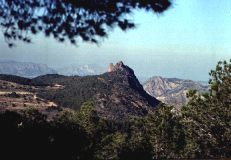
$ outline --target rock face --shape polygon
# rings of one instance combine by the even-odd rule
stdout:
[[[113,63],[110,63],[108,67],[107,73],[108,72],[112,72],[114,67]]]
[[[206,85],[202,85],[201,83],[189,80],[185,80],[174,78],[165,78],[158,76],[154,76],[144,83],[143,86],[146,92],[155,97],[159,100],[165,103],[170,105],[181,106],[186,104],[187,102],[186,94],[188,90],[193,89],[197,90],[200,92],[205,92],[208,90],[208,86]]]
[[[14,75],[31,78],[36,77],[41,75],[50,74],[55,74],[56,72],[56,71],[50,68],[46,65],[42,64],[31,63],[27,62],[23,62],[7,61],[3,61],[1,62],[0,63],[0,74],[7,74]]]

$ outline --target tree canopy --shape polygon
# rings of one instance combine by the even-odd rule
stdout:
[[[97,43],[101,37],[107,37],[110,28],[118,27],[124,30],[136,27],[134,26],[136,25],[125,16],[130,13],[135,9],[143,9],[157,13],[161,13],[171,6],[171,0],[0,0],[0,25],[5,39],[11,48],[16,40],[20,40],[29,43],[31,43],[30,34],[36,34],[41,32],[48,36],[52,36],[58,41],[62,42],[68,39],[71,43],[75,44],[77,39],[81,39],[86,42],[90,42]]]
[[[49,108],[49,110],[40,111],[35,108],[29,108],[16,111],[12,110],[0,111],[0,139],[2,147],[0,156],[10,159],[17,159],[13,157],[16,155],[18,159],[35,159],[67,159],[65,160],[87,159],[106,160],[104,159],[123,160],[133,160],[174,159],[230,159],[231,155],[231,93],[231,61],[227,61],[219,62],[215,69],[210,72],[211,79],[209,83],[211,88],[208,93],[197,93],[194,91],[188,92],[189,101],[187,105],[180,109],[171,106],[161,105],[144,117],[132,117],[126,120],[111,120],[101,117],[91,101],[84,102],[79,111],[74,111],[69,109],[55,108]]]

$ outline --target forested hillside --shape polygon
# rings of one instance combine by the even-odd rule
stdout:
[[[119,159],[124,160],[131,159],[144,160],[153,159],[165,159],[169,158],[180,159],[190,159],[201,158],[206,159],[227,158],[231,158],[231,152],[230,148],[231,142],[231,99],[230,95],[231,91],[231,62],[218,62],[217,67],[210,72],[211,77],[209,93],[199,94],[195,91],[190,91],[187,95],[190,101],[180,110],[176,110],[176,108],[163,105],[157,108],[144,117],[137,116],[123,121],[115,121],[101,117],[91,101],[84,103],[78,112],[68,109],[62,109],[52,120],[47,118],[47,114],[44,114],[35,109],[29,109],[18,111],[1,111],[0,118],[0,123],[1,131],[0,135],[1,143],[4,147],[1,151],[1,156],[6,156],[8,160],[13,158],[16,154],[18,159],[70,159]],[[9,151],[15,154],[8,154]],[[53,113],[52,108],[49,113]]]

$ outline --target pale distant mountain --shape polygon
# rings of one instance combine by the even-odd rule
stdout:
[[[79,75],[77,76],[96,75],[101,74],[105,72],[106,70],[101,67],[97,65],[86,65],[88,64],[77,66],[70,66],[63,68],[59,69],[55,69],[51,68],[44,64],[40,64],[29,62],[6,61],[5,61],[0,61],[0,74],[4,74],[15,75],[23,77],[32,78],[43,75],[50,74],[58,74],[68,76],[72,76]]]
[[[24,62],[8,61],[0,61],[0,74],[5,74],[14,75],[31,78],[36,77],[41,75],[50,74],[56,74],[57,72],[53,69],[44,64],[40,64],[28,62]]]
[[[62,75],[71,76],[77,75],[79,76],[94,75],[102,74],[104,71],[99,66],[93,65],[89,65],[85,64],[87,65],[75,66],[71,66],[59,69],[57,69],[58,74]]]
[[[148,80],[143,84],[144,90],[152,96],[165,103],[170,105],[174,105],[178,106],[185,105],[187,102],[186,94],[188,90],[194,89],[192,90],[197,90],[200,92],[206,92],[208,89],[208,85],[202,84],[202,83],[190,80],[186,80],[174,78],[165,78],[158,76],[154,76]]]

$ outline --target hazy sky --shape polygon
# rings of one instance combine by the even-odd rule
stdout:
[[[71,65],[92,64],[98,64],[105,65],[105,69],[110,62],[116,62],[121,60],[134,69],[137,76],[141,78],[145,78],[157,75],[168,77],[174,77],[198,80],[207,80],[210,69],[214,68],[217,61],[231,58],[231,0],[212,0],[208,1],[202,0],[176,0],[172,8],[161,15],[156,15],[142,11],[137,11],[131,16],[137,25],[136,29],[125,32],[115,29],[110,32],[108,39],[104,39],[99,46],[85,43],[79,43],[78,47],[70,45],[68,42],[63,43],[59,43],[51,38],[45,38],[41,35],[32,38],[34,44],[25,44],[18,42],[16,48],[10,49],[4,41],[0,35],[0,60],[4,59],[20,61],[34,62],[47,64],[52,67],[58,68]]]

